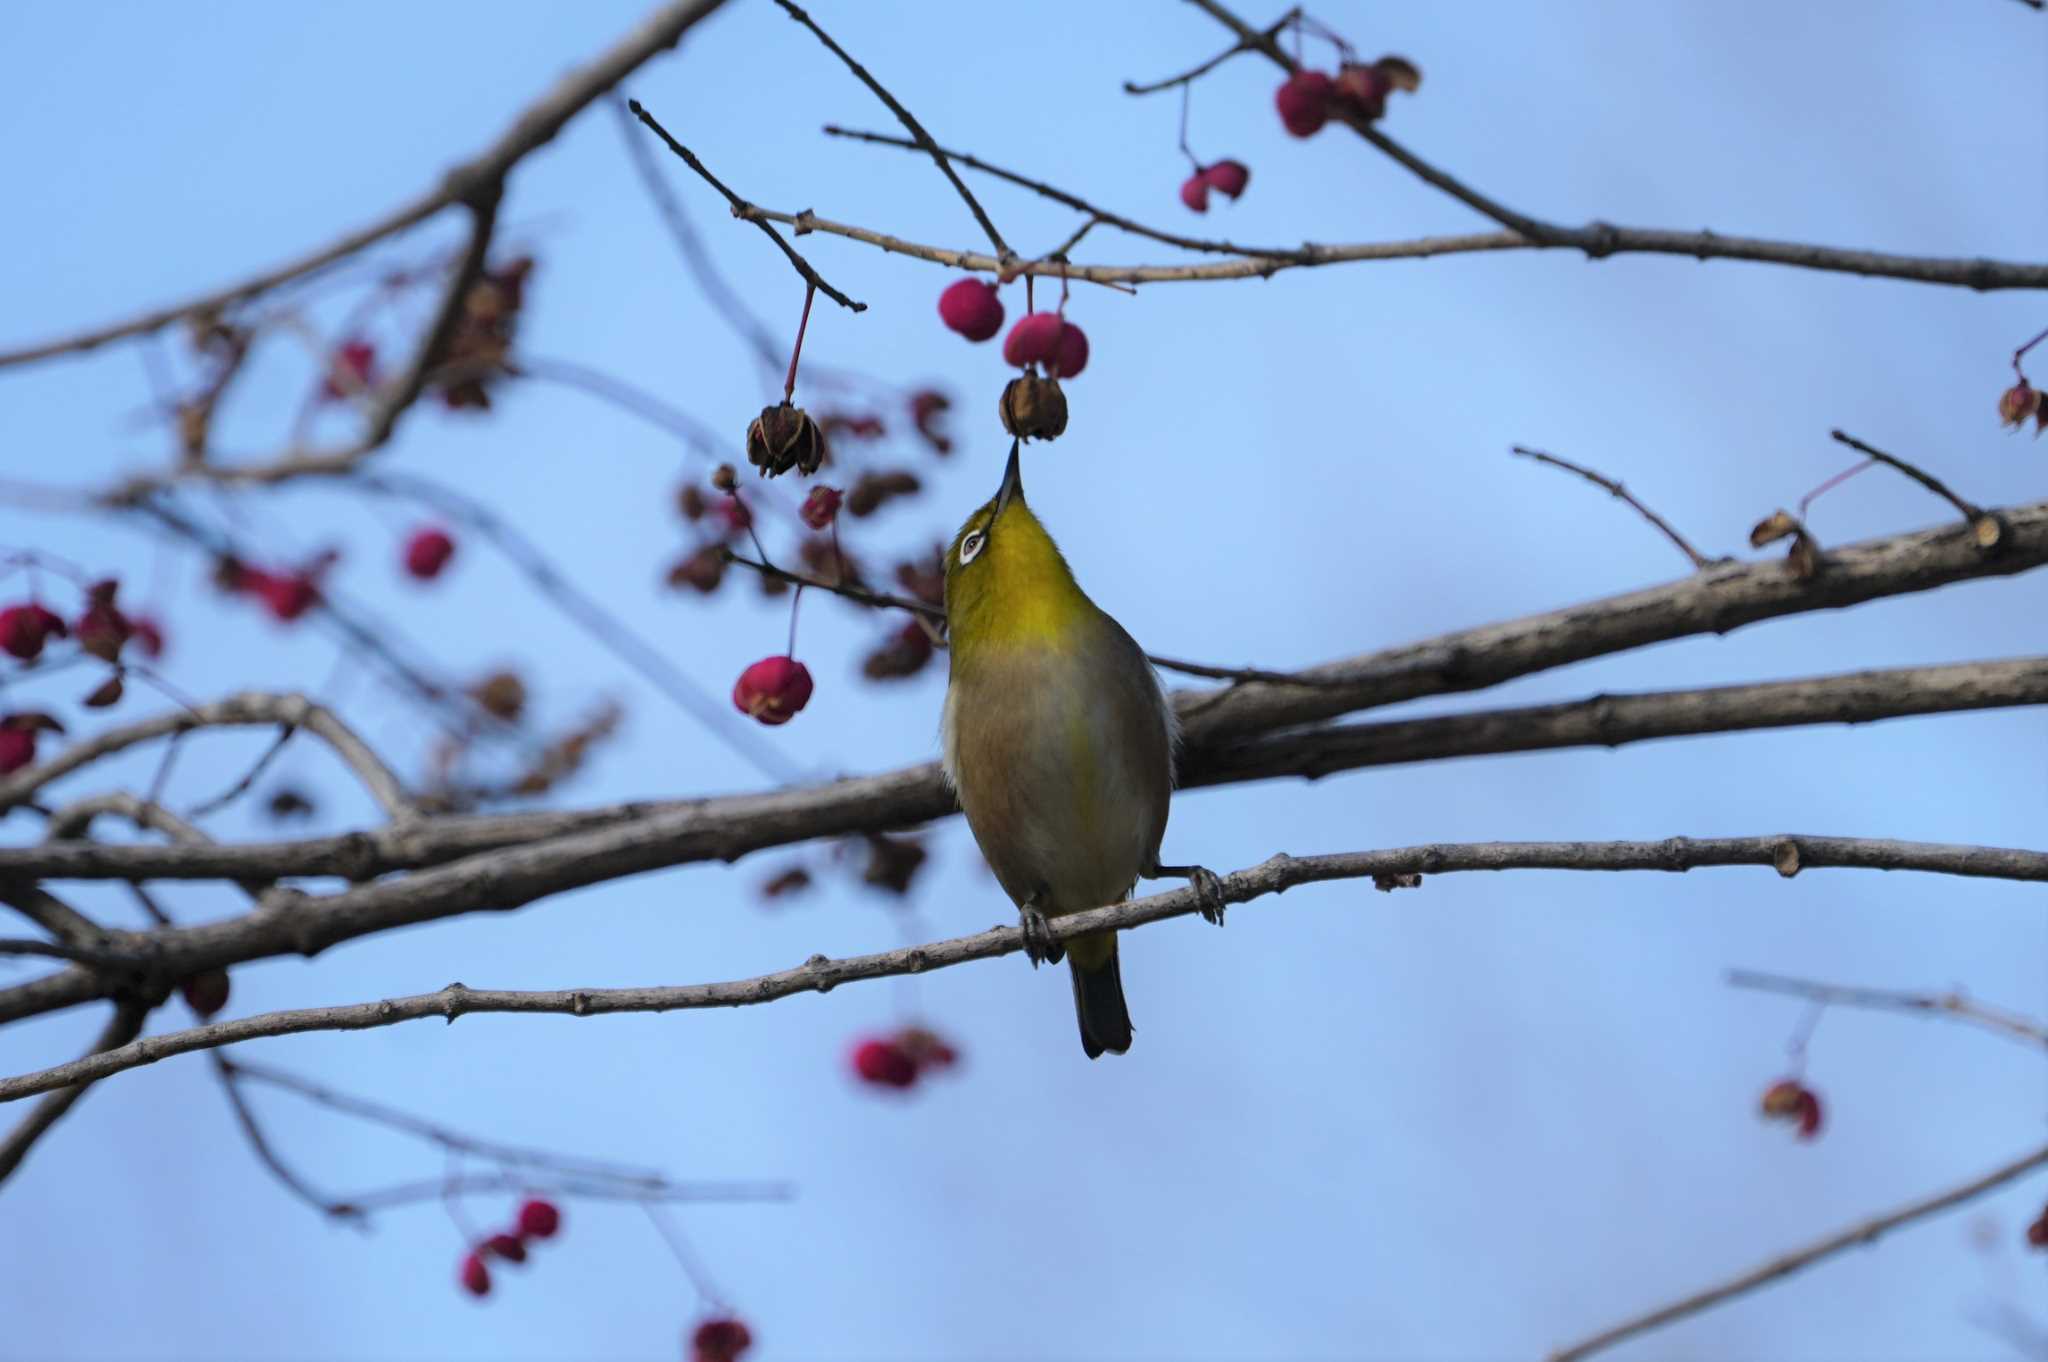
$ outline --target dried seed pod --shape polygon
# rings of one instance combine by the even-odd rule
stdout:
[[[826,456],[825,437],[816,422],[804,410],[786,402],[766,408],[749,426],[746,444],[749,461],[765,476],[773,477],[795,468],[808,475],[817,471]]]
[[[999,409],[1004,430],[1018,438],[1051,440],[1063,433],[1067,424],[1067,404],[1057,379],[1027,373],[1010,381],[1002,393]]]

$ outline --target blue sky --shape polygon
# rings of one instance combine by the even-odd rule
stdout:
[[[1397,897],[1339,884],[1134,934],[1123,967],[1139,1038],[1129,1058],[1087,1065],[1075,1045],[1065,981],[1006,960],[731,1013],[616,1019],[496,1018],[260,1043],[250,1056],[482,1133],[702,1176],[793,1180],[792,1204],[686,1209],[682,1222],[768,1358],[1528,1357],[1877,1210],[1986,1170],[2042,1138],[2040,1058],[1967,1030],[1881,1015],[1830,1015],[1810,1055],[1834,1123],[1812,1147],[1753,1116],[1800,1009],[1722,986],[1733,965],[2047,1007],[2048,931],[2031,888],[1926,877],[1721,871],[1677,877],[1449,876]],[[1268,282],[1078,292],[1069,310],[1094,342],[1066,439],[1032,457],[1029,494],[1094,597],[1154,652],[1274,667],[1317,661],[1662,581],[1678,556],[1599,492],[1505,454],[1529,442],[1620,476],[1713,553],[1844,465],[1831,425],[1921,461],[1984,505],[2038,499],[2048,448],[1995,428],[2009,349],[2048,323],[2041,300],[1690,260],[1497,254],[1284,274]],[[2010,0],[1628,7],[1587,1],[1534,7],[1338,6],[1318,13],[1365,49],[1412,56],[1428,81],[1389,115],[1391,133],[1506,202],[1557,219],[1716,229],[1910,252],[2037,259],[2048,210],[2044,19]],[[638,16],[634,5],[368,5],[12,7],[0,12],[0,167],[16,190],[0,258],[0,347],[127,313],[289,256],[413,194]],[[265,1178],[199,1060],[126,1073],[91,1095],[6,1190],[10,1346],[37,1358],[669,1357],[697,1307],[687,1283],[632,1209],[574,1205],[563,1240],[480,1307],[452,1287],[459,1238],[434,1206],[389,1215],[370,1238],[323,1224]],[[2041,715],[2020,711],[1457,762],[1197,793],[1175,802],[1166,856],[1233,870],[1271,855],[1455,840],[1823,832],[2029,846],[2042,826]],[[1192,7],[1151,0],[1109,7],[817,6],[818,17],[950,143],[1178,227],[1177,101],[1119,92],[1217,51],[1221,31]],[[469,984],[542,987],[709,980],[896,942],[889,905],[850,885],[768,911],[753,896],[774,856],[655,875],[235,973],[236,1013]],[[658,573],[683,543],[668,495],[689,461],[671,438],[577,395],[533,386],[484,423],[422,411],[383,463],[456,484],[499,509],[714,695],[781,638],[783,615],[732,589],[708,604],[662,592]],[[642,384],[737,438],[758,399],[758,372],[688,281],[600,107],[513,174],[505,239],[539,255],[525,345]],[[405,517],[314,487],[242,498],[248,533],[277,552],[342,541],[339,582],[452,672],[525,660],[550,717],[620,697],[629,729],[564,797],[576,803],[759,787],[758,777],[544,607],[480,544],[435,592],[407,590],[390,566]],[[888,127],[869,94],[768,4],[739,0],[626,85],[745,196],[951,246],[978,246],[975,224],[925,162],[821,138],[822,122]],[[2045,1193],[2039,1180],[1658,1335],[1619,1357],[2004,1357],[1971,1313],[1998,1299],[2038,1305],[2040,1265],[2012,1249]],[[2043,585],[2022,577],[1661,646],[1407,713],[2040,652]],[[962,451],[863,532],[878,558],[943,537],[993,488],[1006,444],[990,419],[1001,361],[935,324],[943,269],[812,235],[802,249],[869,312],[814,314],[808,356],[955,392]],[[1342,133],[1292,141],[1271,113],[1272,71],[1241,59],[1196,90],[1194,146],[1252,167],[1249,193],[1199,224],[1242,239],[1349,241],[1484,227]],[[203,567],[116,522],[0,508],[0,536],[118,572],[172,619],[171,679],[192,695],[329,684],[338,648],[316,632],[281,633],[210,595]],[[86,487],[167,457],[133,348],[0,373],[0,474]],[[824,600],[804,607],[817,700],[769,741],[810,770],[874,771],[935,755],[941,673],[884,690],[857,675],[883,623]],[[434,1153],[281,1100],[264,1106],[295,1160],[336,1189],[437,1174]],[[964,1072],[894,1103],[846,1080],[844,1046],[908,1002],[964,1045]],[[778,335],[794,323],[802,290],[764,240],[676,178],[724,273]],[[947,936],[1011,917],[957,820],[938,828],[916,911]],[[1943,506],[1873,472],[1819,503],[1812,525],[1829,543],[1939,522]],[[272,447],[303,395],[304,367],[281,357],[249,383],[221,434],[239,452]],[[0,1035],[0,1067],[15,1073],[75,1052],[100,1020],[79,1012]],[[254,733],[191,745],[173,789],[188,802],[231,782],[267,739]],[[1020,251],[1050,250],[1073,215],[994,185],[983,198]],[[373,739],[410,758],[421,722],[357,678],[340,699]],[[310,746],[285,759],[338,829],[372,814]],[[166,891],[191,919],[237,911],[225,887]],[[1160,261],[1162,250],[1097,231],[1082,258]],[[400,243],[409,257],[458,238],[442,221]],[[79,902],[125,923],[123,900],[82,891]]]

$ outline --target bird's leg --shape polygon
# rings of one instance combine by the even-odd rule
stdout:
[[[1034,969],[1042,963],[1059,964],[1064,958],[1063,946],[1052,934],[1048,918],[1039,906],[1043,896],[1042,891],[1033,894],[1019,909],[1020,927],[1024,940],[1024,950]]]
[[[1226,906],[1219,877],[1207,869],[1198,865],[1164,865],[1156,863],[1143,872],[1144,879],[1179,878],[1186,879],[1197,894],[1199,911],[1204,920],[1218,926],[1223,925]]]

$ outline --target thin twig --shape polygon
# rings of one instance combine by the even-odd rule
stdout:
[[[1558,456],[1519,445],[1513,445],[1511,453],[1568,471],[1602,488],[1631,507],[1683,553],[1696,570],[1704,570],[1728,559],[1709,559],[1695,548],[1662,517],[1628,492],[1624,485],[1593,470]]]
[[[1739,1297],[1848,1249],[1867,1246],[1891,1230],[1945,1211],[2003,1186],[2048,1164],[2048,1147],[2043,1147],[1962,1185],[1903,1206],[1891,1212],[1861,1222],[1793,1252],[1774,1259],[1729,1280],[1646,1313],[1551,1353],[1548,1362],[1577,1362],[1618,1343]]]
[[[824,293],[842,306],[857,313],[866,310],[866,304],[855,301],[829,284],[747,201],[742,199],[714,175],[693,152],[679,142],[636,100],[628,100],[628,107],[637,118],[659,136],[672,152],[727,199],[735,217],[752,222],[768,235],[807,284]]]
[[[919,973],[1022,951],[1022,930],[1003,925],[975,935],[836,960],[819,955],[792,969],[734,981],[677,986],[526,991],[475,989],[456,983],[431,993],[353,1004],[265,1013],[154,1036],[48,1069],[0,1080],[0,1101],[9,1101],[189,1053],[262,1038],[326,1031],[356,1031],[429,1018],[450,1021],[469,1013],[553,1014],[577,1017],[755,1005],[863,980]],[[1739,838],[1676,838],[1647,842],[1506,842],[1435,845],[1295,858],[1283,853],[1220,880],[1224,903],[1242,904],[1304,884],[1363,879],[1390,885],[1413,877],[1477,871],[1678,872],[1707,867],[1766,866],[1787,877],[1809,868],[1852,867],[2048,882],[2048,853],[2001,848],[1782,834]],[[1193,886],[1057,918],[1050,927],[1056,940],[1093,932],[1131,929],[1199,911],[1205,902]],[[510,908],[521,902],[511,853],[502,853],[490,891],[493,907]],[[313,923],[338,917],[331,898],[283,915]],[[166,957],[175,965],[187,951],[178,938],[207,934],[206,928],[160,934]],[[550,887],[559,891],[599,876],[585,864],[581,874],[553,874]],[[454,867],[413,877],[414,887],[421,881],[466,870]],[[304,939],[317,948],[323,933],[314,929]]]
[[[641,182],[705,296],[765,367],[772,369],[778,362],[777,348],[764,323],[748,307],[713,264],[708,251],[634,125],[634,116],[627,101],[615,93],[611,100],[628,155]]]
[[[953,168],[947,155],[922,125],[897,98],[811,19],[807,12],[788,0],[776,0],[777,4],[793,19],[811,31],[827,49],[839,57],[849,70],[883,102],[931,157],[968,207],[1002,260],[1007,262],[1015,255],[971,191]]]
[[[36,1142],[70,1110],[91,1084],[79,1084],[50,1091],[0,1143],[0,1183],[16,1172]],[[138,1000],[124,1000],[116,1003],[112,1015],[92,1046],[92,1052],[104,1052],[127,1044],[139,1035],[150,1010],[148,1005]]]
[[[1939,479],[1902,459],[1875,448],[1839,429],[1829,432],[1833,440],[1855,450],[1872,460],[1894,468],[1950,504],[1974,527],[1980,526],[1989,518],[1981,508],[1957,494]]]
[[[1187,71],[1158,81],[1143,84],[1125,81],[1123,87],[1125,93],[1132,95],[1145,95],[1159,92],[1186,84],[1206,74],[1237,54],[1255,49],[1255,45],[1241,40],[1217,55]],[[1299,13],[1298,9],[1292,9],[1264,31],[1264,37],[1275,41]]]
[[[1726,980],[1731,987],[1789,995],[1824,1005],[1907,1012],[1925,1015],[1944,1015],[2004,1035],[2035,1048],[2048,1049],[2048,1025],[2024,1015],[1977,1002],[1959,991],[1936,993],[1838,985],[1744,969],[1731,970]]]
[[[564,76],[551,90],[521,111],[495,141],[479,155],[447,172],[435,186],[380,218],[303,257],[230,286],[149,311],[123,321],[0,354],[0,367],[93,348],[125,337],[153,332],[184,318],[220,312],[291,281],[306,277],[501,183],[509,170],[530,152],[552,139],[571,118],[656,54],[673,47],[691,27],[720,8],[726,0],[678,0],[654,11],[598,58]]]

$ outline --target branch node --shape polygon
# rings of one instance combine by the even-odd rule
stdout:
[[[1789,838],[1780,842],[1773,853],[1773,866],[1781,876],[1788,879],[1795,877],[1802,868],[1801,854],[1797,843]]]

